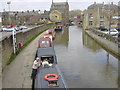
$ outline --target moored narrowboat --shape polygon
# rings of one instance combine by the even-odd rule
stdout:
[[[57,88],[55,89],[60,88],[64,88],[62,89],[67,90],[67,87],[63,77],[59,69],[57,64],[57,60],[55,52],[53,47],[49,47],[51,48],[38,48],[36,55],[37,54],[36,56],[40,58],[43,63],[46,59],[48,60],[48,64],[44,64],[44,67],[43,65],[40,67],[39,67],[36,78],[34,84],[34,89],[39,89],[37,90],[41,89],[40,90],[43,88],[43,89],[46,88],[50,88],[50,89],[54,88],[52,89]]]
[[[43,37],[46,38],[50,38],[52,43],[53,39],[53,35],[51,34],[44,34]]]
[[[48,34],[52,34],[54,40],[56,33],[54,29],[50,29],[49,31],[48,29]]]
[[[57,31],[62,31],[63,27],[62,25],[59,25],[55,27],[54,30]]]

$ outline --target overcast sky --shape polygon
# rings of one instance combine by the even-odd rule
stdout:
[[[10,8],[11,11],[19,11],[34,10],[32,9],[37,10],[49,10],[52,2],[52,0],[4,0],[0,0],[0,11],[3,11],[4,8],[7,12],[8,11],[8,7],[7,2],[10,1],[11,1]],[[70,9],[70,10],[77,9],[83,10],[87,8],[87,7],[95,2],[100,3],[104,2],[105,4],[109,4],[110,2],[114,2],[112,3],[117,4],[119,0],[68,0],[69,5]],[[64,2],[67,0],[53,0],[55,2]]]

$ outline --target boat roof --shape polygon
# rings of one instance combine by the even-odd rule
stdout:
[[[62,25],[56,25],[59,26],[64,26]]]
[[[39,41],[48,41],[52,39],[49,38],[40,38]]]
[[[54,31],[54,29],[49,29],[51,30],[47,30],[50,31]]]
[[[61,77],[61,72],[60,74],[56,65],[51,66],[53,67],[45,68],[39,68],[38,71],[37,75],[38,73],[37,78],[35,84],[35,88],[51,88],[51,89],[54,88],[66,88],[66,84],[65,83],[62,76]],[[44,78],[46,74],[47,75],[48,74],[55,74],[59,76],[58,81],[58,85],[60,86],[56,87],[49,87],[48,84],[48,80],[47,82]],[[67,89],[62,89],[65,90]]]
[[[37,53],[38,58],[39,57],[44,56],[56,56],[54,49],[54,47],[50,47],[48,48],[38,48]]]
[[[52,34],[44,34],[44,36],[52,36]]]

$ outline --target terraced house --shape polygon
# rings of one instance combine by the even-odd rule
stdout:
[[[16,11],[9,11],[11,12],[6,11],[2,12],[2,24],[5,25],[11,25],[9,24],[14,25],[25,25],[38,23],[44,20],[47,20],[45,21],[49,20],[49,11],[43,10],[45,11],[36,10],[38,11],[32,10],[33,11],[26,10],[28,11],[18,11],[20,12]],[[10,23],[11,22],[13,23]]]
[[[88,10],[84,10],[83,15],[84,13],[83,28],[86,29],[93,28],[97,28],[101,26],[104,26],[110,28],[108,27],[113,28],[114,28],[118,26],[119,25],[118,18],[119,20],[118,11],[119,6],[114,4],[113,5],[113,1],[111,4],[104,4],[104,1],[103,3],[99,3],[93,2],[95,3],[91,5],[86,9]]]

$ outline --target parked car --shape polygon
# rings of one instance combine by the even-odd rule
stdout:
[[[117,34],[118,36],[118,31],[115,29],[111,29],[110,31],[110,35],[116,36]]]
[[[16,31],[17,31],[21,30],[20,26],[16,26],[14,27]]]
[[[110,31],[102,31],[103,33],[113,35],[111,36],[115,36],[118,35],[118,31],[115,29],[110,29]]]
[[[4,31],[11,32],[16,29],[14,28],[5,28]]]
[[[118,39],[120,36],[120,31],[118,34]]]
[[[108,28],[104,26],[101,26],[97,29],[100,29],[102,31],[108,31],[109,29]]]
[[[6,26],[6,28],[13,28],[17,26],[15,26]]]
[[[103,31],[101,31],[102,33],[109,34],[109,31],[107,30]]]
[[[116,27],[116,31],[117,29],[120,33],[120,27]]]
[[[2,32],[4,27],[5,26],[0,26],[0,32]]]
[[[27,29],[27,27],[25,26],[20,26],[20,30]]]

